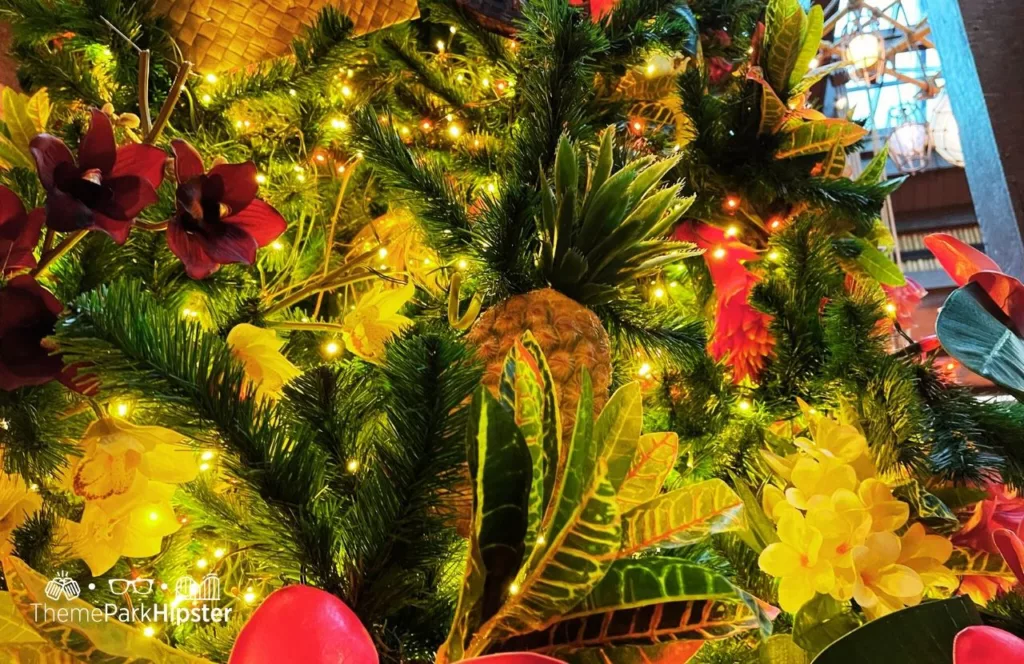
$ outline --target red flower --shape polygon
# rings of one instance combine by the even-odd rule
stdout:
[[[125,242],[135,218],[143,209],[157,200],[156,190],[163,178],[163,167],[167,157],[164,151],[151,145],[135,144],[117,147],[109,117],[93,108],[89,129],[80,143],[78,163],[63,141],[49,134],[40,134],[31,140],[30,149],[35,160],[40,181],[47,192],[46,225],[55,231],[102,230],[120,244]]]
[[[27,386],[39,385],[60,377],[64,369],[62,358],[53,354],[41,344],[43,339],[53,333],[62,305],[52,294],[37,283],[31,276],[24,275],[12,278],[0,292],[0,389],[8,391]]]
[[[955,545],[989,553],[998,553],[999,551],[993,537],[994,532],[1004,528],[1024,537],[1024,499],[1018,497],[1001,485],[990,485],[988,489],[990,497],[977,503],[973,514],[961,530],[951,538]]]
[[[22,269],[35,267],[37,263],[33,251],[39,239],[45,215],[43,209],[39,208],[27,214],[21,200],[8,188],[0,186],[0,274],[6,275]]]
[[[732,72],[734,67],[733,63],[721,56],[714,56],[707,59],[708,64],[709,80],[712,86],[717,86],[723,83],[729,76]]]
[[[990,664],[996,662],[1017,662],[1024,661],[1024,640],[1006,631],[991,626],[977,625],[965,628],[956,635],[954,642],[954,664]]]
[[[922,300],[929,293],[926,289],[913,279],[908,277],[904,286],[894,286],[882,285],[882,289],[896,308],[895,314],[898,321],[903,327],[909,327],[913,322],[913,314]]]
[[[717,361],[724,361],[733,369],[733,381],[739,383],[748,377],[755,381],[764,367],[766,359],[771,353],[775,341],[770,331],[771,316],[755,309],[748,301],[750,290],[759,280],[756,275],[746,271],[746,286],[725,297],[719,297],[714,329],[708,350]]]
[[[194,279],[203,279],[218,269],[219,265],[240,262],[250,264],[255,261],[257,248],[265,246],[282,234],[286,228],[286,221],[273,207],[255,197],[257,192],[256,167],[251,161],[241,164],[220,164],[205,172],[201,157],[188,143],[175,139],[171,144],[175,157],[175,175],[178,184],[176,198],[177,209],[167,228],[168,247],[184,263],[188,275]]]

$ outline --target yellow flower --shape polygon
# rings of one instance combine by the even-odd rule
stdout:
[[[826,505],[822,504],[807,511],[807,522],[822,534],[822,556],[829,558],[835,567],[851,567],[853,563],[853,550],[863,543],[870,532],[871,519],[864,506],[856,494],[849,490],[841,489],[833,494]]]
[[[798,460],[803,457],[799,454],[790,454],[784,457],[778,455],[768,450],[761,450],[762,457],[776,475],[787,481],[791,481],[792,472]]]
[[[152,557],[160,552],[163,538],[181,528],[169,499],[176,488],[172,485],[150,482],[142,495],[138,496],[135,504],[122,508],[114,516],[95,503],[87,503],[80,522],[63,521],[63,538],[69,545],[72,556],[82,559],[89,567],[94,576],[102,575],[113,567],[121,556],[136,557]]]
[[[177,530],[179,526],[170,503],[170,498],[178,484],[194,479],[200,471],[194,453],[184,445],[186,438],[177,432],[161,427],[136,425],[108,416],[91,424],[80,442],[82,454],[63,475],[64,487],[86,502],[81,522],[66,522],[64,528],[74,555],[86,561],[94,575],[102,574],[115,564],[120,556],[144,557],[159,554],[162,537]]]
[[[958,587],[958,577],[944,565],[952,553],[953,547],[952,542],[943,536],[927,534],[923,524],[915,523],[910,526],[901,538],[901,553],[897,562],[914,570],[921,578],[926,590],[934,590],[937,594],[946,596]]]
[[[808,422],[808,427],[811,437],[807,438],[801,437],[794,440],[795,445],[818,460],[832,459],[853,466],[859,479],[875,476],[876,470],[869,452],[868,443],[863,433],[856,426],[813,412],[805,402],[798,400]]]
[[[919,574],[905,564],[900,564],[901,544],[900,538],[891,532],[874,532],[867,537],[864,544],[855,548],[853,552],[853,567],[838,570],[838,581],[832,595],[841,601],[852,597],[872,620],[907,606],[913,606],[920,602],[924,589],[924,585]]]
[[[777,530],[780,542],[772,543],[761,552],[758,565],[765,573],[780,579],[779,598],[781,608],[793,614],[817,593],[829,593],[834,589],[836,578],[831,561],[820,554],[823,541],[821,532],[810,525],[797,510],[788,510],[780,517]]]
[[[415,286],[410,282],[401,288],[384,290],[382,284],[378,283],[373,290],[362,297],[352,312],[345,316],[343,323],[343,338],[347,348],[354,354],[367,361],[377,363],[382,359],[386,342],[394,335],[412,324],[411,320],[396,312],[411,299],[415,292]]]
[[[437,294],[442,290],[438,277],[443,273],[439,269],[441,262],[437,254],[424,244],[422,232],[412,213],[406,209],[399,208],[391,210],[364,226],[351,241],[352,248],[346,257],[351,260],[373,251],[377,252],[375,264],[394,273],[404,272],[410,274],[416,283]]]
[[[300,370],[296,367],[280,352],[283,342],[274,331],[243,323],[235,326],[229,333],[226,341],[234,356],[243,364],[246,375],[255,387],[258,397],[274,400],[280,399],[282,388],[291,380],[301,374]]]
[[[806,510],[822,504],[826,504],[830,497],[838,490],[854,490],[857,486],[856,473],[852,467],[832,459],[817,460],[805,457],[798,460],[793,469],[791,479],[793,486],[786,490],[786,498],[791,505],[801,510]]]
[[[764,487],[762,494],[762,508],[764,512],[774,520],[778,520],[786,511],[797,509],[788,503],[783,491],[773,484],[769,484]]]
[[[21,476],[0,472],[0,557],[10,555],[13,548],[10,538],[12,531],[20,526],[33,514],[41,508],[42,500],[38,493],[33,492]],[[0,456],[0,468],[2,468],[2,456]]]
[[[863,481],[857,489],[858,495],[872,517],[872,532],[879,532],[894,531],[906,523],[909,517],[909,505],[894,497],[889,487],[883,482],[876,479],[870,478]]]

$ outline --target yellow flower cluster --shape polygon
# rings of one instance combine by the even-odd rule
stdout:
[[[896,533],[909,519],[909,505],[897,499],[887,484],[878,478],[864,435],[854,426],[818,414],[801,402],[811,437],[795,439],[798,452],[784,457],[763,451],[766,460],[777,475],[788,483],[784,491],[773,485],[766,486],[762,497],[764,510],[777,522],[778,542],[769,545],[760,555],[759,566],[765,573],[780,579],[779,598],[782,609],[794,613],[817,593],[828,594],[841,601],[855,600],[868,616],[874,618],[920,602],[927,589],[955,589],[957,578],[943,565],[952,552],[952,543],[944,537],[927,534],[922,524],[914,523],[900,537]]]

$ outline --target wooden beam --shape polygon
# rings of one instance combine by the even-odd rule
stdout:
[[[959,128],[966,164],[966,172],[987,252],[1009,273],[1024,279],[1024,88],[1021,84],[1021,73],[1024,69],[1024,2],[1000,0],[943,0],[929,3],[929,23],[940,56],[952,107]]]

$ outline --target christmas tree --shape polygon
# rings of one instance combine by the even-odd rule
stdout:
[[[849,178],[865,129],[815,110],[814,86],[845,63],[817,61],[824,23],[821,9],[792,0],[641,0],[507,3],[443,0],[349,4],[244,2],[217,7],[186,0],[0,0],[0,15],[10,22],[21,90],[3,89],[0,140],[0,528],[4,559],[0,649],[8,661],[455,662],[504,653],[499,662],[740,662],[953,661],[1001,644],[1011,654],[1024,630],[1024,602],[1013,588],[1022,575],[1024,409],[1014,400],[983,400],[956,383],[936,358],[947,352],[1015,397],[1024,393],[1018,283],[980,253],[947,236],[929,242],[959,285],[939,321],[939,339],[911,339],[899,324],[916,293],[887,254],[893,241],[878,215],[900,179],[885,179],[886,151]]]

